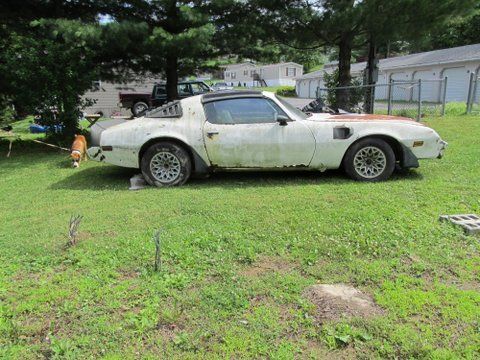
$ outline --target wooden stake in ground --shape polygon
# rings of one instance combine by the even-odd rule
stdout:
[[[154,243],[156,248],[155,255],[154,271],[160,271],[161,269],[162,262],[161,257],[161,244],[160,235],[161,231],[157,230],[154,235],[153,238]]]
[[[78,233],[78,228],[83,217],[84,216],[78,215],[72,215],[70,219],[68,236],[69,240],[68,246],[74,246],[76,243],[76,241]]]
[[[13,141],[11,138],[9,141],[9,145],[8,152],[6,157],[9,158],[10,156],[12,147]]]
[[[5,132],[1,130],[0,131],[0,138],[7,138],[9,142],[8,151],[6,157],[9,158],[11,154],[12,146],[14,141],[20,139],[20,136],[19,136],[15,134],[11,131]]]

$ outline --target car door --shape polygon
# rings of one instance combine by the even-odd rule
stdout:
[[[204,142],[209,159],[212,165],[223,168],[267,168],[290,167],[307,167],[312,159],[315,149],[315,142],[312,132],[302,121],[296,121],[289,119],[284,111],[270,99],[259,97],[246,98],[223,99],[205,103],[206,120],[203,130]],[[286,119],[283,125],[278,122],[278,118]]]
[[[193,95],[197,95],[206,93],[211,91],[209,87],[205,84],[203,83],[191,83],[191,86]]]

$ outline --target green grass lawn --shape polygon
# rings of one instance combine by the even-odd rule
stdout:
[[[314,173],[219,174],[204,180],[192,180],[182,187],[129,192],[129,178],[137,172],[90,161],[73,170],[65,154],[27,141],[14,143],[12,157],[5,158],[8,142],[0,141],[0,358],[26,359],[41,358],[179,358],[262,358],[281,359],[304,358],[422,358],[437,359],[478,358],[480,354],[480,237],[467,236],[460,230],[438,221],[439,214],[480,213],[480,117],[469,116],[426,119],[449,144],[444,160],[422,161],[419,169],[396,175],[390,181],[373,184],[352,182],[340,172]],[[383,316],[365,319],[360,318],[320,324],[315,320],[316,308],[301,296],[306,287],[316,283],[346,283],[372,295],[385,312]],[[68,223],[71,214],[83,214],[78,243],[66,248]],[[156,229],[162,229],[162,271],[153,272],[154,246],[151,237]]]

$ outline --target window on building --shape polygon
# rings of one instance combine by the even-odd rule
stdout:
[[[236,79],[236,72],[232,72],[231,74],[231,78],[234,79]]]
[[[248,76],[248,70],[244,70],[244,76]]]
[[[226,78],[230,77],[230,73],[229,72],[225,72],[225,76]]]
[[[295,77],[296,75],[296,68],[292,67],[287,67],[286,70],[286,76],[289,77]]]

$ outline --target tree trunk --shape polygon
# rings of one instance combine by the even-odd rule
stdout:
[[[378,72],[377,63],[377,59],[376,55],[377,51],[375,41],[372,37],[369,42],[369,48],[367,65],[366,72],[366,85],[375,85],[377,81]],[[364,108],[364,112],[370,114],[374,112],[375,86],[365,88]]]
[[[63,99],[63,105],[60,111],[57,115],[57,123],[60,123],[64,125],[63,134],[64,139],[72,139],[74,135],[79,133],[79,119],[80,113],[78,109],[79,105],[78,101],[79,101],[78,97],[70,98],[66,96]]]
[[[353,36],[350,34],[344,34],[341,38],[339,44],[339,51],[338,74],[338,87],[346,87],[351,85],[351,76],[350,72],[351,68],[351,62],[352,48]],[[348,110],[349,106],[349,95],[350,89],[337,89],[336,97],[337,103],[335,107],[338,109],[344,109]]]
[[[170,101],[178,99],[178,73],[177,69],[178,65],[178,58],[174,56],[167,56],[166,73],[166,78],[167,82],[166,86],[167,94],[167,100]]]

